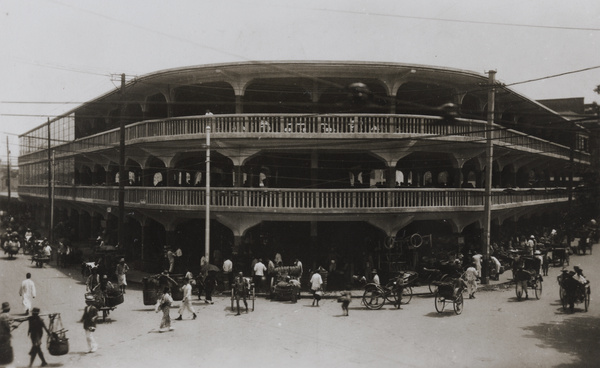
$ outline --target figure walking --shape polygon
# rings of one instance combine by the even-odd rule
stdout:
[[[27,273],[26,278],[22,283],[18,294],[22,297],[22,302],[24,306],[25,310],[25,315],[29,315],[29,313],[32,309],[32,304],[33,300],[36,296],[36,290],[34,282],[31,279],[31,273]]]
[[[319,300],[321,299],[321,295],[320,295],[322,287],[323,281],[318,268],[313,274],[310,280],[311,288],[311,289],[313,293],[313,299],[312,306],[315,306],[315,302],[317,307],[318,305],[319,307]]]
[[[129,271],[129,267],[128,266],[125,262],[125,258],[121,258],[120,261],[117,266],[115,272],[117,276],[118,285],[122,293],[125,294],[125,289],[127,285],[126,276],[127,272]]]
[[[159,332],[169,331],[172,331],[173,329],[171,326],[171,319],[169,314],[170,310],[170,307],[173,302],[173,300],[170,294],[170,288],[166,286],[163,290],[163,294],[156,304],[155,311],[157,313],[162,310],[163,315],[161,320]]]
[[[237,314],[235,315],[240,315],[240,298],[242,298],[246,309],[246,314],[248,311],[248,306],[246,298],[248,288],[242,272],[239,272],[238,276],[235,277],[233,288],[234,286],[234,295],[236,300],[237,308]]]
[[[475,297],[475,293],[477,289],[477,278],[478,272],[476,268],[474,263],[472,263],[470,267],[465,271],[465,277],[467,281],[467,286],[469,297],[469,299],[474,299]]]
[[[89,352],[92,353],[96,351],[98,347],[94,335],[96,328],[96,322],[98,318],[98,312],[97,308],[92,305],[88,305],[84,308],[84,312],[82,317],[83,327],[85,331],[86,339],[89,348]]]
[[[31,356],[29,366],[30,368],[38,354],[42,362],[41,367],[48,365],[41,349],[43,331],[49,332],[44,322],[39,315],[40,309],[38,308],[32,308],[32,315],[28,319],[29,324],[28,335],[30,336],[32,343],[32,347],[29,354]]]
[[[190,279],[187,278],[184,280],[185,284],[181,289],[183,293],[183,297],[181,305],[178,312],[180,316],[175,320],[182,320],[182,315],[185,310],[188,310],[193,315],[192,319],[196,319],[197,316],[192,306],[192,287],[190,283]]]
[[[340,300],[342,305],[341,305],[344,315],[345,316],[349,316],[349,305],[351,301],[352,295],[351,297],[351,293],[348,289],[348,291],[342,291],[341,294]]]

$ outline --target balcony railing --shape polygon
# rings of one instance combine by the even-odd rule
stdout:
[[[383,188],[363,189],[304,189],[210,188],[210,206],[218,210],[233,210],[238,209],[295,211],[312,210],[329,211],[393,209],[444,208],[479,210],[484,204],[485,193],[483,189],[437,189],[413,188],[387,189]],[[139,208],[167,208],[181,210],[195,210],[206,205],[205,188],[159,188],[125,187],[125,203],[128,207]],[[532,205],[550,202],[560,202],[569,200],[566,190],[541,190],[492,190],[492,202],[493,206],[508,205]],[[61,200],[92,203],[115,206],[118,202],[118,187],[107,187],[99,186],[87,187],[57,186],[54,191],[56,200]],[[44,186],[19,186],[19,196],[48,198],[48,188]]]
[[[231,138],[258,135],[273,138],[300,137],[304,136],[316,139],[323,136],[330,138],[334,135],[339,139],[354,138],[358,135],[376,137],[392,135],[423,135],[435,137],[454,136],[484,142],[487,128],[485,121],[458,119],[451,124],[443,122],[440,117],[428,116],[385,114],[374,115],[362,114],[311,115],[287,114],[233,114],[231,115],[196,116],[144,121],[128,125],[125,132],[126,144],[142,140],[186,136],[199,138],[205,134],[208,124],[216,136]],[[496,129],[492,132],[494,144],[507,147],[566,159],[570,158],[570,148],[496,125]],[[115,129],[70,142],[56,148],[57,156],[66,156],[84,152],[100,151],[118,146],[119,142],[119,130]],[[42,150],[34,153],[23,155],[19,158],[29,162],[47,159],[47,155]],[[589,164],[590,154],[580,151],[574,151],[574,161]]]

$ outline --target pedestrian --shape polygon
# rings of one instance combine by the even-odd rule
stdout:
[[[347,290],[348,291],[343,291],[340,293],[341,295],[338,301],[340,301],[342,305],[341,305],[343,312],[345,316],[349,316],[349,308],[348,308],[351,301],[352,296],[351,295],[351,291]]]
[[[478,253],[472,256],[472,262],[473,262],[477,272],[477,278],[481,278],[482,260],[483,256],[480,254]]]
[[[222,270],[223,268],[224,281],[226,282],[225,289],[229,289],[233,283],[233,264],[230,258],[228,256],[224,261],[223,265]]]
[[[471,264],[467,269],[465,272],[465,277],[467,281],[467,286],[469,297],[469,299],[474,299],[475,297],[475,293],[477,289],[477,270],[474,263],[471,263]]]
[[[169,266],[168,270],[170,274],[174,272],[175,262],[175,254],[169,247],[167,250],[167,258]]]
[[[181,289],[183,293],[183,297],[181,305],[178,312],[180,316],[175,320],[182,320],[182,315],[185,310],[188,310],[193,315],[192,319],[196,319],[197,316],[192,306],[192,287],[189,279],[185,279],[183,287]]]
[[[180,273],[183,270],[184,266],[183,268],[184,259],[181,257],[183,257],[183,253],[180,246],[178,246],[174,254],[176,258],[175,263],[175,268],[176,272]]]
[[[247,284],[242,272],[239,272],[238,276],[235,277],[234,282],[234,296],[236,300],[237,310],[237,314],[235,315],[240,315],[240,303],[239,305],[240,298],[242,299],[246,309],[246,314],[248,311],[248,306],[247,302],[246,297],[248,290]]]
[[[217,281],[215,275],[215,271],[208,271],[206,276],[204,280],[205,298],[205,303],[208,304],[215,304],[212,300],[212,294],[217,284]]]
[[[126,276],[126,275],[129,270],[129,266],[125,263],[125,259],[123,258],[122,257],[116,267],[116,271],[115,272],[117,276],[118,285],[122,293],[125,294],[125,289],[127,285]]]
[[[321,299],[321,295],[320,295],[322,287],[323,281],[318,268],[313,274],[310,280],[311,288],[311,289],[313,293],[313,299],[312,306],[315,306],[315,302],[317,307],[318,305],[319,307],[319,300]]]
[[[81,320],[83,323],[83,327],[85,331],[86,339],[88,344],[89,352],[92,353],[96,351],[98,347],[94,335],[96,328],[96,322],[98,318],[98,311],[96,307],[92,305],[86,305]]]
[[[25,310],[25,315],[28,315],[32,308],[32,304],[33,300],[36,296],[36,290],[34,282],[31,279],[31,273],[27,273],[26,278],[22,283],[18,294],[22,297],[22,302],[24,306]]]
[[[254,272],[254,282],[257,288],[257,291],[262,291],[263,287],[262,283],[264,278],[265,278],[265,272],[267,271],[267,267],[263,264],[262,259],[263,258],[260,258],[253,268]]]
[[[91,273],[88,277],[86,281],[86,286],[87,292],[94,292],[100,283],[100,276],[98,273],[98,268],[94,266],[91,270]]]
[[[6,365],[12,363],[14,359],[13,350],[11,343],[12,320],[9,314],[10,310],[10,304],[7,302],[2,302],[2,311],[0,314],[0,365]]]
[[[303,266],[301,261],[297,258],[295,258],[294,262],[294,266],[298,267],[299,269],[299,273],[298,278],[301,279],[303,272]]]
[[[157,313],[161,310],[163,314],[160,325],[159,332],[172,331],[170,313],[169,315],[171,305],[173,302],[170,292],[170,288],[166,286],[163,290],[163,295],[159,299],[155,307],[155,312]]]
[[[373,269],[372,272],[372,282],[376,284],[376,285],[380,285],[380,279],[379,277],[376,269]]]
[[[41,349],[43,331],[49,332],[43,320],[39,315],[40,309],[35,306],[32,310],[32,315],[28,319],[29,324],[28,335],[30,336],[32,343],[32,347],[29,353],[31,357],[30,360],[29,367],[31,367],[35,359],[38,354],[42,362],[41,366],[47,366],[47,363]]]

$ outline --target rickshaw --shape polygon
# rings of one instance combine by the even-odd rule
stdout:
[[[103,291],[96,289],[96,291],[85,293],[85,301],[86,305],[90,305],[96,307],[98,311],[101,311],[103,316],[103,322],[105,322],[108,315],[115,309],[117,305],[124,303],[124,298],[123,294],[118,288],[113,287],[111,288],[107,288],[106,291]]]
[[[581,283],[573,278],[574,272],[563,269],[561,274],[557,278],[559,286],[559,294],[563,310],[567,310],[569,306],[572,312],[574,309],[574,304],[584,303],[584,311],[587,312],[590,304],[590,287],[589,282],[585,285]]]
[[[402,271],[399,275],[392,279],[384,286],[378,284],[372,283],[365,285],[365,290],[363,294],[362,303],[369,309],[374,310],[381,309],[384,305],[386,301],[391,302],[398,310],[402,304],[408,304],[412,298],[412,285],[418,277],[417,273],[413,271]]]
[[[520,267],[516,270],[515,275],[516,288],[515,288],[517,300],[521,301],[522,297],[524,291],[528,299],[527,287],[528,288],[534,289],[536,299],[540,299],[542,292],[542,287],[543,279],[539,272],[541,264],[540,260],[534,257],[526,256],[520,260],[522,267]]]
[[[442,313],[445,307],[446,303],[452,303],[455,314],[458,315],[462,314],[464,304],[463,293],[466,284],[461,276],[457,278],[454,278],[450,281],[435,281],[434,283],[437,287],[434,297],[435,308],[438,313]]]

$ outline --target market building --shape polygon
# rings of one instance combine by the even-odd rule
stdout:
[[[148,269],[158,269],[164,245],[181,246],[189,266],[196,268],[205,250],[205,219],[209,213],[211,261],[217,264],[231,254],[239,265],[247,265],[253,257],[271,258],[279,252],[287,265],[297,256],[307,267],[328,266],[333,258],[347,274],[362,272],[366,260],[385,271],[413,265],[419,259],[407,251],[412,234],[425,237],[422,252],[477,244],[482,225],[485,200],[486,132],[492,125],[493,149],[491,219],[493,232],[508,231],[533,217],[549,223],[569,206],[569,188],[590,166],[589,132],[567,118],[501,84],[495,84],[494,124],[488,123],[488,76],[469,71],[420,65],[368,62],[253,62],[207,65],[159,71],[133,80],[20,136],[19,197],[36,215],[42,227],[48,226],[49,198],[54,202],[56,223],[71,230],[66,233],[77,240],[94,239],[101,234],[109,245],[118,242],[120,123],[125,125],[124,247],[132,259]]]

